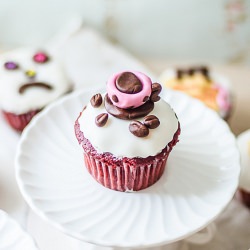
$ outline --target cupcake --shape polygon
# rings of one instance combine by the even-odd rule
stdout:
[[[70,90],[71,87],[67,78],[59,62],[52,58],[46,52],[23,48],[3,53],[0,58],[0,85],[1,89],[0,94],[0,107],[4,116],[11,127],[18,131],[22,131],[32,118],[36,114],[48,104]]]
[[[237,194],[238,198],[249,208],[250,208],[250,129],[240,134],[237,138],[237,143],[240,154],[241,160],[241,173],[240,175],[239,186]]]
[[[153,83],[149,77],[142,73],[135,71],[118,72],[110,77],[107,82],[107,93],[102,94],[98,93],[93,96],[90,101],[80,114],[75,123],[75,132],[77,140],[82,147],[85,164],[89,173],[102,185],[113,190],[126,192],[142,190],[152,185],[159,180],[163,173],[166,166],[167,159],[172,149],[178,141],[178,137],[180,133],[180,126],[176,115],[170,105],[160,98],[161,85],[157,83]]]
[[[223,119],[227,120],[229,116],[231,109],[231,98],[228,80],[222,76],[210,73],[207,67],[202,66],[200,67],[193,67],[186,69],[167,70],[160,75],[160,81],[167,87],[179,91],[183,92],[189,95],[202,101],[206,105],[210,108],[216,111]]]

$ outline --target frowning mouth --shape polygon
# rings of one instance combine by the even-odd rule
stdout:
[[[46,83],[40,82],[30,82],[32,83],[22,84],[24,85],[20,86],[19,91],[20,94],[23,94],[26,90],[30,88],[37,87],[49,90],[53,90],[53,86],[50,85]]]

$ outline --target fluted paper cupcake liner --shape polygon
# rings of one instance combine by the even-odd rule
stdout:
[[[89,173],[94,177],[94,179],[104,186],[113,190],[122,191],[136,191],[144,189],[152,185],[159,180],[163,173],[166,165],[168,154],[160,159],[156,158],[149,164],[134,167],[136,166],[130,164],[125,161],[122,166],[113,167],[115,165],[110,165],[101,160],[96,159],[90,155],[84,152],[84,161]]]
[[[35,110],[23,114],[19,114],[19,115],[9,112],[7,112],[3,111],[3,114],[6,120],[12,128],[20,132],[24,131],[23,130],[31,120],[40,110]]]

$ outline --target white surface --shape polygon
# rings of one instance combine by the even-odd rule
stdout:
[[[186,237],[204,227],[220,213],[231,199],[238,183],[239,167],[239,158],[235,143],[235,139],[225,123],[213,112],[199,102],[179,93],[169,91],[162,97],[173,106],[179,118],[182,128],[181,139],[169,158],[167,170],[159,181],[151,187],[136,193],[121,193],[104,188],[91,178],[83,166],[82,154],[74,137],[73,125],[78,112],[86,101],[91,97],[93,93],[85,92],[75,93],[61,100],[48,108],[34,118],[30,125],[23,133],[16,159],[17,178],[20,189],[29,205],[41,216],[63,231],[79,239],[105,246],[142,247],[168,243]]]
[[[36,63],[33,59],[33,57],[40,49],[21,48],[4,53],[0,56],[0,108],[5,111],[17,114],[22,114],[34,110],[43,108],[44,106],[53,101],[69,90],[71,87],[69,80],[67,78],[62,66],[59,61],[54,58],[52,54],[48,54],[50,59],[45,63]],[[19,88],[25,84],[37,82],[44,83],[49,85],[53,88],[50,90],[37,87],[32,87],[28,89],[23,93],[19,93]],[[18,64],[19,68],[14,70],[9,70],[5,69],[4,64],[7,62],[13,62]],[[27,70],[33,70],[37,74],[31,79],[25,74]]]
[[[8,214],[1,210],[0,211],[0,249],[3,250],[38,250],[32,238],[25,232],[23,230],[18,224],[17,222],[16,222],[8,216]]]
[[[103,102],[101,106],[95,109],[89,102],[86,108],[82,113],[79,119],[80,129],[98,152],[102,153],[105,152],[110,152],[117,157],[144,157],[153,156],[161,152],[172,139],[178,128],[178,121],[173,110],[170,105],[162,99],[154,103],[154,109],[147,115],[154,115],[160,120],[160,125],[154,129],[150,129],[148,137],[138,137],[132,134],[129,130],[129,125],[132,120],[125,120],[117,118],[111,115],[109,115],[106,125],[102,127],[98,127],[95,122],[96,116],[102,113],[107,113]],[[143,123],[143,117],[134,119]],[[78,111],[81,112],[82,108]]]
[[[250,129],[249,129],[240,134],[237,138],[237,144],[240,152],[241,162],[241,172],[240,176],[239,187],[240,187],[246,191],[250,192]]]

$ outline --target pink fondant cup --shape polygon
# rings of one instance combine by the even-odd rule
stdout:
[[[77,139],[83,150],[83,155],[86,168],[95,180],[105,187],[116,191],[127,192],[138,191],[149,187],[158,181],[164,172],[169,154],[178,141],[180,133],[180,125],[174,112],[169,105],[158,96],[161,90],[160,84],[152,82],[149,78],[142,73],[134,71],[120,72],[111,77],[107,84],[107,94],[97,94],[92,97],[90,103],[80,114],[75,123],[75,134]],[[135,94],[131,92],[131,88],[134,92],[134,85],[128,79],[134,79],[137,77],[141,83]],[[131,76],[118,84],[114,84],[119,76],[127,77],[131,72]],[[106,104],[108,98],[112,98],[115,94],[117,102]],[[137,127],[130,129],[134,121]],[[164,138],[159,145],[159,137]],[[146,145],[146,149],[142,150],[143,144]],[[135,80],[137,86],[139,81]],[[155,149],[155,145],[160,147]],[[136,156],[132,156],[137,151]],[[144,113],[147,108],[148,112]],[[121,103],[124,108],[121,108]],[[150,98],[143,98],[146,96]]]

